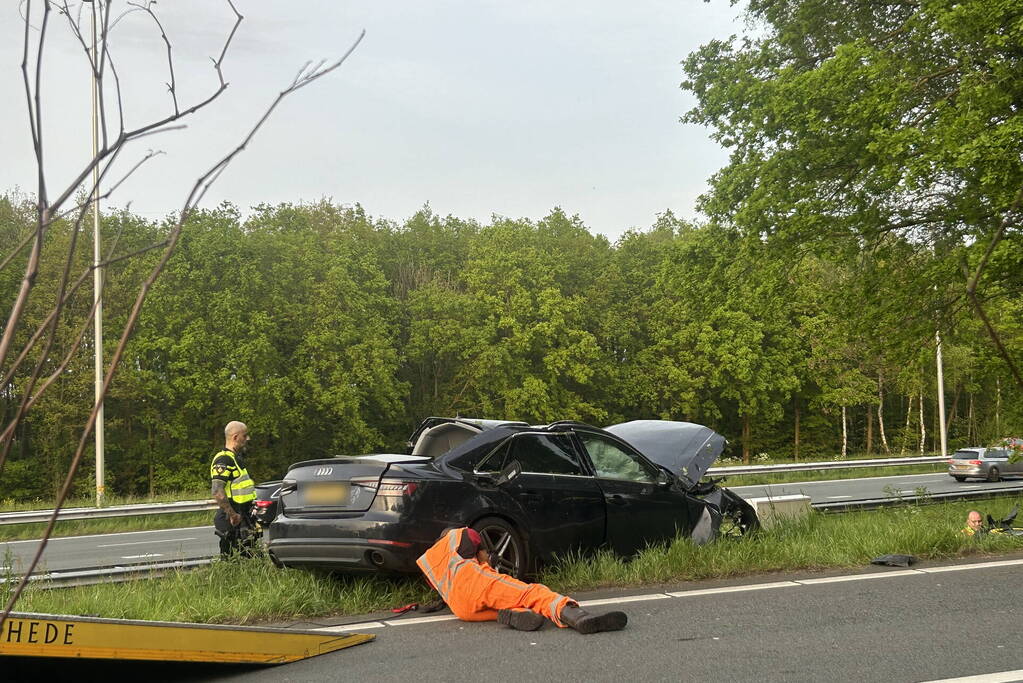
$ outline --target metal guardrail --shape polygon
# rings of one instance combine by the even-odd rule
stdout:
[[[773,465],[753,465],[709,468],[706,474],[719,476],[792,472],[921,464],[933,464],[947,461],[948,457],[938,456],[919,457],[792,463]],[[205,511],[217,509],[217,505],[211,500],[150,503],[117,506],[61,509],[57,520],[95,519],[156,514]],[[0,525],[47,522],[52,515],[52,510],[0,513]]]
[[[60,510],[57,520],[64,521],[69,520],[92,519],[158,514],[197,512],[217,509],[216,503],[211,500],[185,501],[167,503],[151,503],[104,507],[70,508]],[[48,522],[54,510],[34,510],[30,511],[7,512],[0,515],[0,525]]]
[[[34,589],[61,588],[127,581],[142,578],[158,578],[172,571],[193,569],[211,564],[214,558],[193,558],[152,563],[94,568],[72,569],[35,574],[29,577],[29,586]],[[21,575],[13,574],[10,579],[0,576],[0,586],[10,580],[14,582],[20,581]]]
[[[878,498],[815,503],[810,505],[813,509],[822,512],[837,512],[866,511],[908,504],[919,504],[1019,496],[1023,493],[1023,484],[1007,487],[940,492],[925,492],[922,496],[912,495],[895,495],[883,498]]]
[[[712,467],[707,470],[707,474],[714,475],[735,475],[827,470],[836,469],[875,467],[921,464],[935,464],[949,461],[947,456],[926,456],[924,457],[892,458],[861,460],[830,461],[803,463],[789,463],[774,465],[759,465],[720,467]]]

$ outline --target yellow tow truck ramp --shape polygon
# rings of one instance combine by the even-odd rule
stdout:
[[[342,634],[310,630],[110,619],[25,613],[12,613],[0,627],[0,655],[99,659],[268,664],[286,663],[353,646],[372,640],[373,634],[346,633]]]

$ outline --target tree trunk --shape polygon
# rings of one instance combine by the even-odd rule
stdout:
[[[919,397],[919,412],[920,432],[919,451],[920,455],[924,455],[925,449],[926,431],[924,418],[923,394],[921,390]]]
[[[750,452],[751,426],[749,414],[745,414],[743,417],[743,425],[742,440],[743,446],[742,457],[745,464],[750,464]]]
[[[954,419],[956,417],[958,401],[961,393],[962,388],[962,384],[957,384],[956,389],[946,422],[946,435],[951,435],[951,426]]]
[[[912,396],[907,396],[906,421],[905,427],[903,433],[903,437],[901,440],[900,457],[904,456],[910,432],[913,398]]]
[[[798,462],[799,461],[800,437],[800,410],[799,403],[797,398],[794,405],[795,415],[794,444],[794,460]]]
[[[873,451],[873,413],[869,403],[866,407],[866,429],[865,444],[866,452],[869,456]]]
[[[879,371],[878,378],[878,406],[877,410],[878,422],[879,436],[885,453],[889,455],[891,452],[886,437],[883,418],[883,407],[884,403],[882,375]]]
[[[976,443],[975,438],[976,430],[975,426],[974,403],[974,393],[970,392],[969,397],[967,427],[967,445]]]
[[[844,460],[847,455],[847,429],[846,410],[846,406],[842,404],[841,408],[842,438],[841,458]]]
[[[996,401],[995,426],[996,438],[1000,438],[1001,432],[1000,423],[1001,401],[1000,378],[996,376]]]

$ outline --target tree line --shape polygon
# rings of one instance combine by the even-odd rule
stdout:
[[[342,453],[399,452],[412,428],[425,416],[480,416],[540,423],[567,418],[603,425],[640,417],[704,422],[727,436],[734,457],[765,452],[778,457],[827,458],[847,450],[896,454],[936,448],[934,334],[942,330],[950,441],[954,446],[983,443],[1020,429],[1019,392],[976,322],[962,306],[939,306],[923,273],[938,267],[931,250],[894,237],[881,249],[798,254],[718,223],[695,225],[665,212],[649,229],[629,231],[613,244],[558,208],[539,221],[495,218],[488,224],[435,215],[427,207],[403,223],[371,218],[361,208],[325,203],[258,207],[247,218],[229,204],[197,213],[187,224],[186,237],[151,293],[106,407],[108,489],[133,494],[202,487],[225,422],[240,418],[254,433],[252,468],[259,479],[281,476],[290,462]],[[79,354],[21,427],[3,476],[6,498],[49,495],[60,479],[92,400],[91,354]],[[105,291],[106,317],[113,326],[123,317],[148,264],[144,256],[109,267]],[[161,240],[168,224],[117,211],[103,216],[103,233],[130,252]],[[0,239],[9,245],[32,226],[30,202],[10,195],[0,200]],[[53,282],[70,226],[56,223],[52,250],[44,254],[40,283]],[[87,321],[92,295],[83,291],[67,306],[64,345]],[[1019,321],[1019,297],[990,297],[991,315],[999,321]],[[26,335],[48,310],[45,284],[27,312]],[[2,389],[5,417],[17,407],[18,375]],[[3,269],[0,283],[5,301],[14,295],[17,269]],[[1018,351],[1023,340],[1018,334],[1008,341]]]

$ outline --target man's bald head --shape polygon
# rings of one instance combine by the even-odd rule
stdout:
[[[977,531],[981,530],[983,526],[983,521],[981,513],[975,510],[971,510],[968,514],[967,523],[968,528]]]
[[[226,447],[236,453],[240,452],[245,446],[249,439],[247,426],[243,423],[239,421],[231,421],[225,427],[225,439]]]

